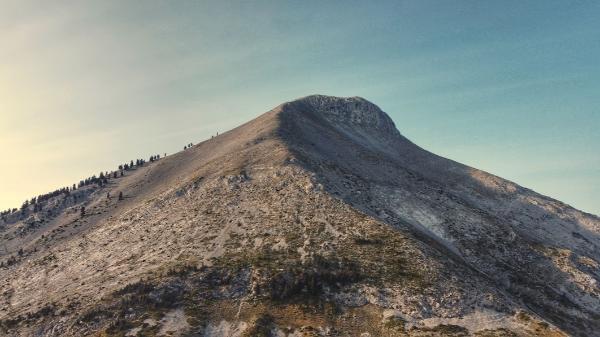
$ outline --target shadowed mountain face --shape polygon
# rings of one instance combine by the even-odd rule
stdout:
[[[0,233],[4,249],[0,261],[0,330],[8,336],[368,336],[600,336],[600,219],[505,180],[427,152],[400,135],[391,119],[375,105],[361,98],[343,98],[314,95],[283,104],[248,123],[184,151],[131,171],[103,187],[80,190],[80,197],[60,196],[48,201],[43,215],[28,210],[0,221]],[[125,200],[105,197],[124,193]],[[85,216],[78,210],[85,205]]]

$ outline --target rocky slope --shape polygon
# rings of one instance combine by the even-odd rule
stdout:
[[[361,98],[311,96],[281,105],[254,120],[224,134],[112,180],[106,186],[86,192],[77,202],[63,203],[55,215],[22,232],[26,219],[12,219],[0,224],[3,249],[0,272],[0,331],[7,336],[566,336],[600,336],[600,219],[490,174],[429,153],[402,137],[389,117],[376,106]],[[124,193],[125,201],[105,197]],[[89,211],[83,216],[77,211],[82,204]]]

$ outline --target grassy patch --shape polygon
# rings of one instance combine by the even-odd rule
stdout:
[[[387,318],[384,323],[384,327],[387,329],[395,331],[399,331],[404,332],[405,330],[405,323],[406,323],[404,319],[400,317],[393,316]]]

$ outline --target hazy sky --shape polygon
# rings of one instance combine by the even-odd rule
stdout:
[[[185,143],[201,141],[217,131],[225,131],[287,100],[315,93],[366,97],[391,115],[402,134],[430,151],[498,175],[592,213],[600,215],[600,3],[592,1],[279,1],[71,1],[0,1],[0,209],[19,206],[24,199],[74,182],[131,159],[180,150]]]

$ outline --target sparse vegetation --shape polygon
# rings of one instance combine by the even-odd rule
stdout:
[[[274,326],[273,318],[269,314],[264,314],[254,320],[250,325],[250,327],[243,332],[242,337],[272,337],[272,330]]]
[[[469,330],[464,327],[456,325],[446,324],[441,324],[434,327],[411,328],[410,334],[414,336],[433,337],[439,336],[440,337],[464,337],[469,336]]]
[[[477,337],[518,337],[518,335],[514,332],[508,329],[504,328],[501,328],[497,329],[486,329],[478,331],[474,334]]]
[[[401,332],[405,331],[405,320],[400,317],[396,316],[391,316],[386,319],[384,323],[384,327],[391,330],[395,331],[399,331]]]
[[[118,165],[118,171],[100,172],[99,174],[80,180],[78,184],[61,188],[51,192],[40,195],[24,201],[20,208],[20,216],[24,216],[30,212],[35,213],[42,211],[44,204],[49,200],[61,196],[65,198],[70,196],[72,192],[80,188],[88,186],[102,187],[108,184],[110,178],[115,179],[119,176],[119,171],[121,177],[124,176],[124,171],[130,170],[135,168],[144,166],[146,161],[142,159],[136,159],[134,163],[133,159],[127,164]],[[0,212],[0,218],[7,222],[7,216],[15,213],[19,210],[15,208],[11,208]],[[151,156],[153,162],[160,159],[160,155]]]

